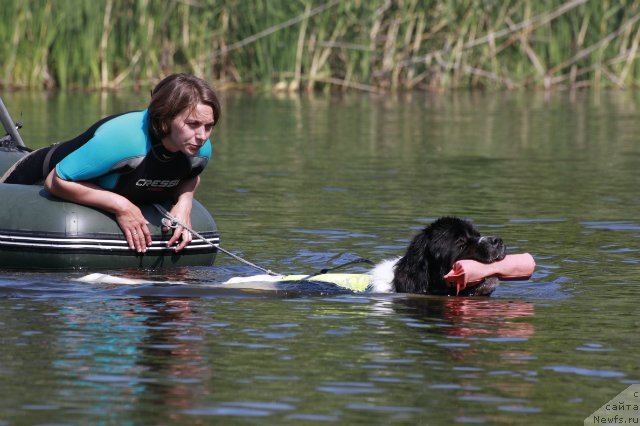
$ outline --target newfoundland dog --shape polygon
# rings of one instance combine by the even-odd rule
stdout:
[[[376,265],[370,273],[373,277],[370,292],[390,292],[447,295],[456,295],[456,289],[445,282],[444,277],[458,260],[470,259],[484,263],[490,263],[501,260],[506,256],[506,248],[501,238],[493,236],[483,236],[469,221],[453,217],[443,217],[429,225],[413,238],[404,255],[400,259],[388,260]],[[464,289],[457,296],[489,296],[497,287],[500,281],[494,277],[490,277],[476,285]]]

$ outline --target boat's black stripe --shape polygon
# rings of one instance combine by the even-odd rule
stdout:
[[[112,254],[136,256],[140,254],[126,247],[83,246],[79,247],[59,246],[21,245],[20,246],[4,244],[0,242],[0,252],[46,253],[65,254]],[[173,248],[159,247],[149,248],[146,253],[148,256],[183,254],[210,253],[218,251],[216,247],[209,245],[190,245],[186,246],[180,253],[176,253]]]
[[[48,238],[26,237],[18,237],[14,236],[0,235],[0,244],[22,244],[27,245],[31,244],[38,245],[42,244],[49,245],[58,245],[62,246],[73,245],[90,245],[119,246],[127,247],[127,241],[121,238],[119,239],[110,239],[70,238]],[[206,238],[206,242],[200,239],[194,239],[190,244],[207,244],[207,242],[218,244],[220,239],[216,236],[210,238]],[[165,245],[167,240],[156,240],[152,242],[151,246],[158,245]]]
[[[0,239],[0,248],[10,247],[21,248],[34,248],[36,247],[54,249],[77,250],[85,249],[116,250],[120,250],[125,251],[130,250],[128,245],[121,245],[97,243],[91,244],[89,241],[81,244],[61,243],[45,243],[6,241]],[[219,240],[215,240],[208,240],[211,244],[199,240],[197,241],[193,241],[185,248],[210,248],[219,243]],[[165,243],[148,246],[148,251],[157,251],[166,249]]]
[[[10,249],[14,251],[53,251],[82,252],[88,250],[92,252],[117,252],[115,251],[127,252],[131,251],[126,241],[120,235],[117,239],[101,238],[93,238],[65,237],[59,234],[55,238],[35,237],[31,232],[31,236],[17,235],[9,235],[0,233],[0,249]],[[206,242],[200,239],[193,240],[185,249],[187,252],[200,251],[211,252],[217,250],[212,245],[219,244],[219,237],[213,233],[205,233]],[[172,249],[166,247],[166,240],[155,240],[148,248],[148,253],[171,253]]]
[[[123,235],[120,233],[113,234],[103,233],[80,233],[72,235],[62,232],[38,231],[30,231],[7,229],[0,229],[0,238],[9,238],[13,237],[20,238],[32,238],[38,240],[54,239],[63,240],[86,240],[125,241]],[[212,239],[219,238],[219,233],[212,231],[207,231],[198,233],[207,239]],[[169,235],[166,234],[161,237],[158,235],[152,235],[152,238],[161,239]]]

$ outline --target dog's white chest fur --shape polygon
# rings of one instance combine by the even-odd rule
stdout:
[[[379,263],[369,272],[372,277],[372,279],[369,290],[374,293],[384,293],[395,292],[395,289],[393,285],[394,274],[394,270],[399,258],[394,259],[389,259]]]

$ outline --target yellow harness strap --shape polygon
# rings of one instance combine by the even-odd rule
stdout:
[[[281,281],[299,281],[305,279],[305,281],[314,282],[323,282],[332,283],[344,288],[359,292],[365,291],[371,282],[371,275],[367,274],[330,273],[315,275],[307,279],[308,275],[288,275],[283,277]]]

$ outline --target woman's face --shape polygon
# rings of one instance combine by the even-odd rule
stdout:
[[[189,156],[194,156],[209,137],[214,124],[214,115],[211,107],[200,103],[193,109],[187,109],[178,114],[171,123],[170,129],[170,133],[162,139],[162,143],[167,150],[171,152],[182,152]]]

